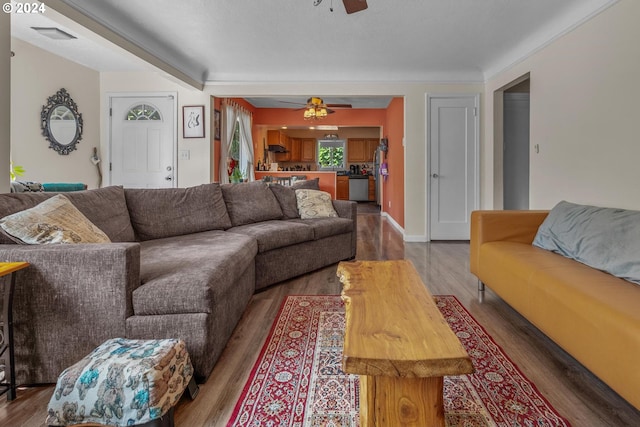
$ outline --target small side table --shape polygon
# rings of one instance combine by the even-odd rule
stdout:
[[[0,278],[10,275],[9,280],[3,279],[0,280],[0,286],[2,286],[3,296],[3,301],[2,322],[0,330],[0,359],[4,360],[4,377],[0,384],[0,395],[7,392],[7,401],[15,400],[16,394],[15,371],[13,337],[13,309],[12,307],[15,284],[15,272],[25,268],[30,264],[26,262],[0,262]]]

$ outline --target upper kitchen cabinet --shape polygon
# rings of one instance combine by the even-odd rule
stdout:
[[[290,161],[291,157],[291,141],[289,137],[283,133],[277,130],[267,130],[267,141],[269,146],[280,146],[285,148],[286,152],[276,152],[275,157],[275,162],[285,162]]]
[[[379,145],[379,140],[377,139],[367,139],[367,153],[366,151],[367,158],[366,162],[374,162],[375,158],[375,153]]]
[[[359,163],[363,162],[368,163],[374,161],[374,155],[379,143],[379,139],[363,138],[349,138],[347,148],[347,159],[348,163]]]
[[[305,138],[301,140],[301,145],[300,162],[315,162],[316,159],[317,143],[316,139]]]
[[[301,146],[302,142],[300,138],[289,138],[290,142],[290,156],[288,160],[288,161],[293,162],[297,162],[301,161]]]
[[[349,138],[347,144],[347,163],[358,163],[366,161],[366,139],[361,139]]]

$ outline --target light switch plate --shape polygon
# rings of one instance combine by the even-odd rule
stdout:
[[[190,158],[190,150],[180,150],[180,160],[189,160]]]

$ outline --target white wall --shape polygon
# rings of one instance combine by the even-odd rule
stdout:
[[[108,93],[137,92],[178,92],[177,126],[178,138],[178,154],[182,150],[190,150],[189,160],[180,160],[179,154],[177,163],[178,181],[178,187],[188,187],[210,182],[212,157],[210,96],[197,90],[179,84],[164,77],[160,74],[151,72],[103,72],[100,76],[100,99],[102,124],[101,137],[101,144],[102,158],[108,161],[108,115],[107,111],[108,99]],[[205,138],[182,138],[182,108],[186,105],[205,105]],[[105,174],[105,186],[109,181]]]
[[[99,114],[99,74],[95,71],[64,59],[14,38],[11,41],[11,48],[16,54],[11,60],[11,157],[15,165],[23,166],[27,173],[19,179],[40,182],[82,182],[93,188],[97,187],[98,177],[96,169],[90,160],[94,148],[99,146],[100,119]],[[42,106],[47,104],[47,99],[64,87],[76,103],[84,123],[82,138],[76,150],[67,155],[61,155],[49,147],[49,143],[42,134],[40,120]]]
[[[10,15],[4,13],[0,15],[0,193],[8,192],[10,179],[9,173],[10,155],[10,124],[11,116],[10,93],[11,59],[10,55],[11,41],[10,33],[11,31],[11,24]]]
[[[640,24],[640,2],[633,0],[622,0],[587,22],[520,63],[487,82],[484,100],[485,144],[482,154],[482,167],[484,172],[482,207],[490,209],[498,205],[493,195],[500,193],[499,183],[494,180],[493,171],[503,166],[494,163],[494,131],[493,127],[494,91],[530,71],[531,91],[531,142],[530,209],[549,209],[562,199],[574,202],[636,209],[640,209],[640,166],[640,110],[637,105],[640,98],[640,86],[637,81],[640,76]],[[533,149],[537,143],[540,149],[539,155]]]

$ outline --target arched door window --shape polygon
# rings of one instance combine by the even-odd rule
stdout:
[[[162,120],[160,113],[154,106],[147,104],[139,104],[129,109],[126,115],[125,120],[129,121],[136,120]]]

